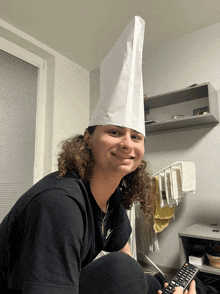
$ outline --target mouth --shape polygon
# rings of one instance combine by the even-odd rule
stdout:
[[[111,152],[112,155],[122,160],[131,160],[135,159],[135,156],[129,155],[125,155],[127,156],[123,155],[123,156],[118,154],[112,153]]]

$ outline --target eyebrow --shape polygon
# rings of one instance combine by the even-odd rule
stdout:
[[[143,135],[141,133],[136,131],[137,130],[131,129],[133,131],[137,134]],[[123,127],[115,125],[115,127],[117,127],[121,129],[125,129],[127,127]]]

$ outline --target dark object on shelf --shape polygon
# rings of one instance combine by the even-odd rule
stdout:
[[[216,256],[220,257],[220,242],[214,242],[213,244],[213,242],[209,245],[211,246],[207,249],[207,253],[213,256]]]
[[[218,242],[212,242],[211,244],[210,242],[210,246],[207,248],[207,252],[206,254],[209,260],[209,265],[215,268],[216,268],[220,269],[220,243]]]
[[[205,246],[199,244],[195,244],[192,251],[191,255],[189,257],[189,262],[195,265],[200,265],[204,264],[205,258]]]
[[[202,115],[208,113],[209,113],[209,107],[207,106],[199,108],[193,110],[193,116],[198,115]]]
[[[145,121],[145,124],[149,124],[156,123],[155,121],[151,120],[147,121]]]

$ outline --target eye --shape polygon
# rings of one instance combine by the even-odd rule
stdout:
[[[132,135],[131,134],[131,138],[135,140],[142,141],[143,140],[143,136],[141,134],[137,133],[136,133]]]
[[[118,130],[114,129],[113,130],[109,130],[109,133],[115,136],[121,135],[120,134],[120,132]]]

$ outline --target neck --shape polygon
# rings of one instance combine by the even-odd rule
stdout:
[[[118,186],[121,180],[121,177],[120,179],[115,177],[115,175],[107,174],[100,172],[94,171],[94,172],[90,181],[90,188],[94,198],[102,211],[106,213],[107,202]]]

